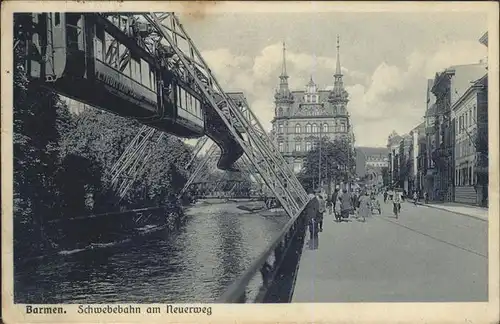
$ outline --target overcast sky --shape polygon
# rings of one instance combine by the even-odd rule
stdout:
[[[210,14],[202,19],[181,19],[182,23],[223,87],[227,91],[244,91],[254,111],[268,130],[274,113],[273,93],[278,85],[282,59],[282,41],[287,43],[287,65],[291,89],[303,90],[311,74],[321,90],[333,85],[336,55],[336,34],[340,35],[340,53],[345,85],[350,97],[348,108],[352,117],[357,146],[385,146],[388,134],[393,130],[402,133],[407,132],[422,120],[426,102],[426,79],[434,77],[435,73],[451,65],[475,63],[487,56],[487,49],[477,41],[487,29],[487,16],[479,13],[442,12],[438,13],[331,13],[250,13]]]

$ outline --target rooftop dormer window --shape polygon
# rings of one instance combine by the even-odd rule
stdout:
[[[311,77],[309,82],[306,86],[306,91],[304,97],[304,101],[307,103],[318,103],[319,101],[319,96],[317,92],[317,86],[312,79],[312,77]]]

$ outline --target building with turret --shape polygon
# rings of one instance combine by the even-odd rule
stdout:
[[[275,101],[275,116],[272,121],[272,137],[278,149],[287,161],[292,165],[295,172],[299,172],[302,168],[303,162],[307,152],[313,148],[320,138],[325,138],[330,140],[345,139],[351,143],[351,147],[354,147],[354,136],[349,114],[347,110],[348,94],[344,87],[339,54],[339,39],[337,36],[337,53],[336,70],[334,76],[334,85],[332,90],[319,90],[312,77],[305,86],[305,90],[290,90],[288,83],[289,78],[286,68],[286,51],[285,44],[283,44],[283,56],[282,71],[279,77],[280,83],[274,97]]]

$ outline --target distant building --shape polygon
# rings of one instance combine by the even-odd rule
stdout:
[[[419,162],[419,158],[425,146],[426,137],[425,136],[425,122],[422,122],[410,131],[409,135],[410,137],[410,145],[408,154],[410,162],[408,176],[409,174],[408,188],[408,192],[416,191],[422,193],[423,186],[422,188],[424,174]]]
[[[356,171],[357,177],[362,178],[366,176],[371,184],[380,186],[383,185],[382,169],[387,168],[389,164],[388,161],[387,148],[379,147],[356,147]]]
[[[398,187],[401,188],[407,192],[409,192],[410,188],[410,182],[413,182],[411,171],[412,162],[410,156],[410,149],[412,146],[412,137],[408,134],[404,134],[401,138],[399,145],[399,155],[398,153],[399,161],[398,160],[399,168],[399,176]]]
[[[275,95],[275,116],[272,122],[272,138],[276,146],[288,163],[293,166],[293,170],[298,173],[301,169],[307,152],[313,148],[320,138],[324,138],[332,140],[339,139],[344,139],[350,142],[353,149],[354,136],[349,114],[347,110],[348,94],[344,87],[339,54],[339,44],[337,38],[337,55],[336,70],[334,76],[334,85],[332,90],[320,90],[311,77],[304,91],[290,91],[288,84],[288,77],[286,67],[286,56],[285,47],[283,43],[283,59],[282,72],[279,77],[280,83]],[[354,149],[350,151],[354,155]]]
[[[388,159],[388,168],[389,186],[398,186],[399,184],[400,165],[399,162],[400,158],[399,157],[400,145],[402,137],[394,131],[389,135],[387,143]]]
[[[427,88],[426,111],[424,116],[425,130],[425,148],[422,148],[420,154],[421,168],[424,175],[424,180],[422,183],[422,190],[428,193],[429,199],[433,200],[434,187],[435,165],[434,161],[432,158],[432,153],[436,148],[436,120],[437,116],[436,109],[436,103],[435,98],[431,91],[434,83],[434,79],[429,79],[427,83]]]
[[[422,196],[425,191],[425,178],[427,171],[427,147],[426,124],[426,120],[415,127],[410,133],[412,137],[412,150],[411,155],[413,163],[412,168],[412,172],[415,179],[412,189],[418,191]]]

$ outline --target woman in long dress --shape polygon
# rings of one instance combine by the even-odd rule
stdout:
[[[359,208],[358,215],[363,218],[363,223],[371,212],[371,200],[367,191],[364,194],[360,196],[359,201]]]

